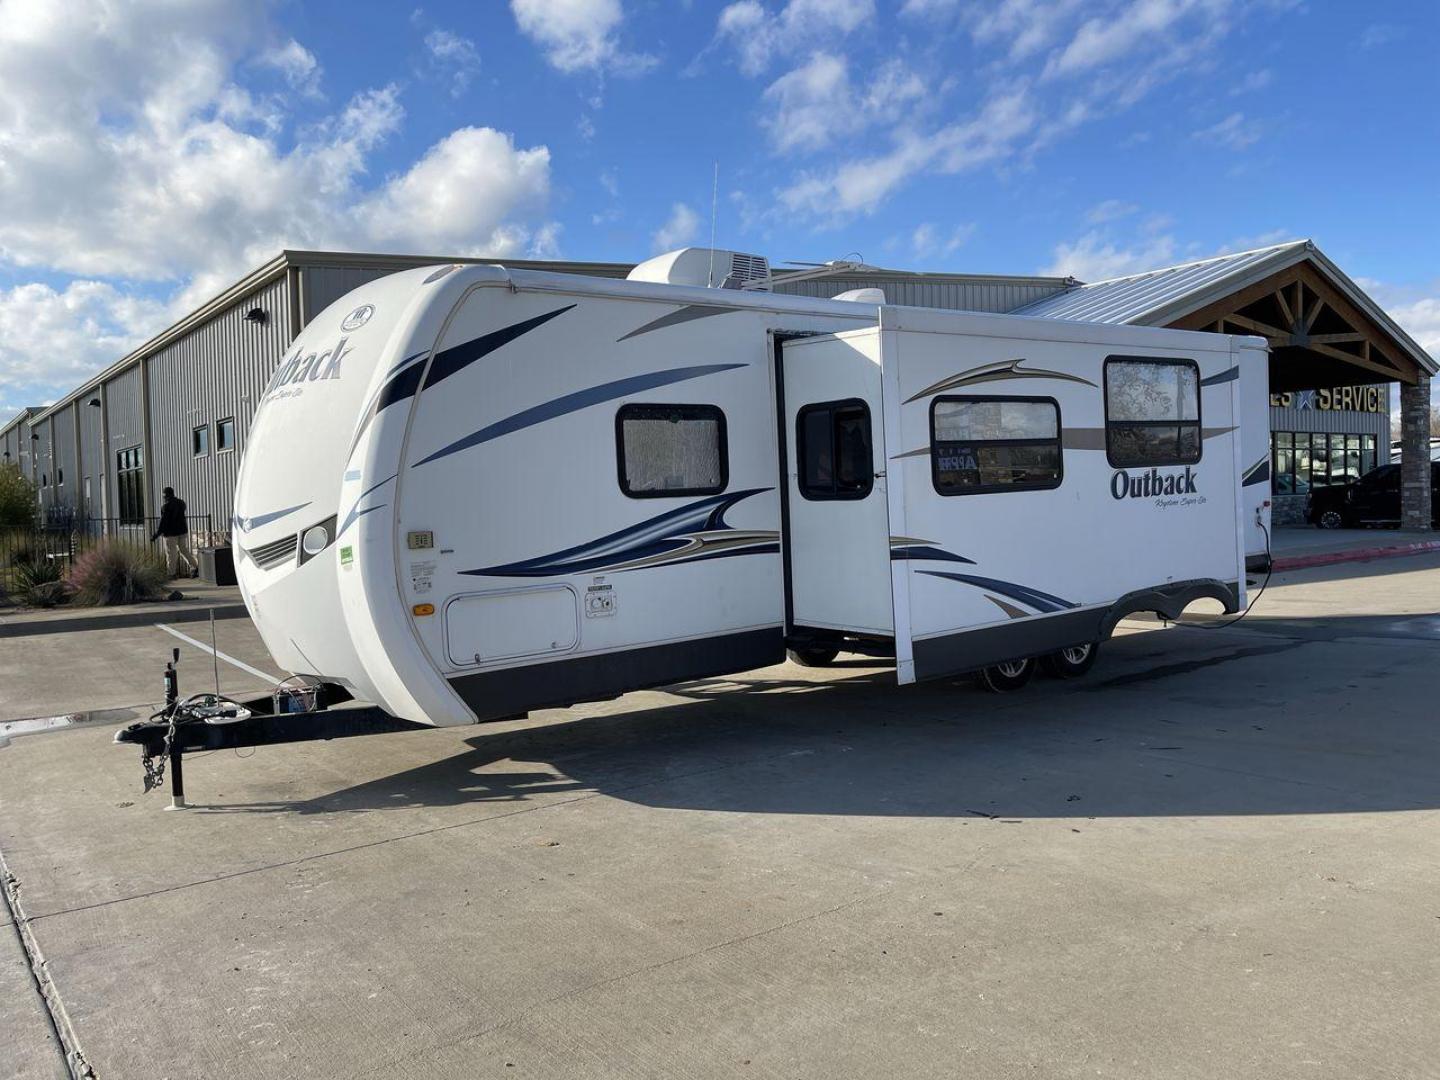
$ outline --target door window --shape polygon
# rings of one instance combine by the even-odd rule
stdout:
[[[874,475],[870,413],[864,401],[852,399],[804,406],[797,415],[797,438],[798,484],[801,495],[808,500],[863,499],[872,491]]]

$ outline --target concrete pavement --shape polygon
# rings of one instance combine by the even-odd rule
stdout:
[[[785,666],[500,725],[210,755],[186,764],[194,811],[165,814],[161,795],[140,796],[136,753],[108,745],[113,726],[18,738],[0,757],[0,849],[20,883],[23,909],[86,1058],[99,1077],[931,1077],[1412,1077],[1440,1071],[1437,826],[1440,822],[1440,736],[1433,684],[1440,647],[1440,558],[1426,556],[1278,576],[1251,617],[1227,630],[1133,628],[1109,644],[1089,678],[992,698],[959,683],[893,688],[888,673],[855,660],[822,672]],[[238,635],[220,647],[258,667],[266,660]],[[147,654],[167,647],[153,630],[132,647]]]

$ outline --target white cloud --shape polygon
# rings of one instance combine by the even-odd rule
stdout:
[[[1097,230],[1088,232],[1072,243],[1059,243],[1054,250],[1051,263],[1040,271],[1041,275],[1061,277],[1071,276],[1087,283],[1153,270],[1176,262],[1176,242],[1171,235],[1152,236],[1133,248],[1119,246]]]
[[[1361,49],[1372,49],[1382,47],[1403,37],[1403,32],[1401,28],[1391,24],[1372,24],[1366,28],[1362,34],[1360,41]]]
[[[435,69],[449,80],[451,96],[457,98],[464,94],[480,67],[480,56],[473,41],[444,29],[435,29],[425,35],[424,43]]]
[[[975,223],[963,223],[954,227],[947,233],[935,224],[926,222],[916,227],[910,236],[910,248],[915,258],[948,257],[969,241],[976,231],[977,227]]]
[[[510,135],[488,128],[457,129],[434,146],[404,175],[390,179],[379,192],[359,203],[356,217],[365,223],[365,233],[382,244],[396,244],[439,253],[512,255],[522,251],[531,238],[530,231],[512,220],[517,213],[538,213],[545,207],[549,189],[549,153],[546,148],[518,149]]]
[[[98,369],[119,358],[164,324],[167,313],[164,303],[131,297],[108,283],[78,279],[60,290],[45,284],[31,283],[0,291],[0,417],[53,396],[59,387],[67,388],[82,381]]]
[[[1083,22],[1065,47],[1052,54],[1043,73],[1048,77],[1075,75],[1121,59],[1141,48],[1153,49],[1156,42],[1175,34],[1197,32],[1197,28],[1208,24],[1208,33],[1224,33],[1223,20],[1231,0],[1131,0],[1116,10],[1092,17]]]
[[[653,56],[623,51],[617,35],[625,15],[619,0],[510,0],[511,10],[521,31],[543,49],[550,65],[565,73],[592,71],[629,75],[640,74],[658,62]]]
[[[1235,112],[1210,127],[1195,132],[1194,138],[1214,143],[1236,151],[1245,149],[1259,141],[1263,134],[1263,127],[1259,121],[1248,119],[1240,112]]]
[[[652,235],[653,248],[657,253],[674,250],[691,244],[698,234],[701,223],[699,215],[685,203],[674,203],[669,219]]]
[[[1259,91],[1270,86],[1274,78],[1273,72],[1269,69],[1260,69],[1249,73],[1234,86],[1230,92],[1232,96],[1236,96],[1247,93]]]
[[[783,209],[836,220],[858,213],[871,213],[904,181],[927,170],[950,174],[963,172],[1008,156],[1025,136],[1034,131],[1038,117],[1024,84],[999,89],[972,117],[927,134],[901,133],[890,152],[870,157],[845,161],[828,170],[803,173],[777,196]]]
[[[765,92],[765,99],[773,111],[761,121],[779,152],[820,150],[841,136],[856,134],[874,124],[895,119],[925,95],[925,86],[918,76],[897,59],[884,64],[866,87],[859,91],[852,85],[845,57],[818,51],[804,64],[776,80]]]
[[[289,85],[308,97],[320,97],[319,85],[323,71],[314,55],[296,40],[290,39],[282,45],[274,47],[262,53],[258,62],[279,72]]]
[[[1101,202],[1092,207],[1086,214],[1086,220],[1093,224],[1100,224],[1116,220],[1136,213],[1140,209],[1136,204],[1117,199],[1109,199]]]
[[[234,81],[235,71],[269,63],[303,89],[320,70],[302,44],[274,49],[265,0],[137,0],[120,8],[102,0],[74,0],[65,4],[20,4],[0,22],[0,71],[7,73],[0,106],[0,266],[43,268],[51,281],[73,275],[85,280],[57,286],[23,285],[0,293],[0,326],[42,326],[70,311],[91,344],[85,348],[47,345],[79,360],[75,370],[57,366],[55,356],[26,376],[31,359],[8,340],[3,385],[73,384],[80,370],[114,359],[131,344],[285,247],[369,248],[514,254],[555,248],[556,228],[544,220],[550,185],[550,156],[545,146],[520,147],[511,135],[488,128],[464,128],[447,135],[391,177],[371,178],[376,153],[404,124],[399,88],[386,86],[358,92],[337,112],[297,121],[282,97],[256,99]]]
[[[717,40],[728,42],[735,50],[740,68],[746,74],[757,75],[765,71],[776,57],[810,50],[847,35],[873,20],[875,16],[875,0],[788,0],[774,13],[758,0],[737,0],[722,10],[717,23]]]

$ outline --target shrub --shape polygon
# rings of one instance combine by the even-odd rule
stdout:
[[[61,583],[62,575],[58,561],[42,558],[16,563],[14,567],[14,583],[17,591],[27,603],[39,607],[50,607],[63,602],[67,597],[67,592]]]
[[[167,573],[165,563],[150,551],[114,542],[104,542],[77,557],[67,578],[80,603],[93,606],[124,604],[156,599],[164,595]]]
[[[38,514],[38,499],[35,485],[25,477],[17,464],[10,462],[0,463],[0,528],[12,528],[27,529],[35,526]]]

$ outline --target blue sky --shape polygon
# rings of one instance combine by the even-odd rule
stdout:
[[[383,2],[0,0],[0,391],[0,416],[51,400],[284,246],[627,261],[709,237],[714,163],[719,162],[718,243],[767,254],[775,264],[849,256],[902,268],[1104,277],[1305,235],[1313,238],[1433,351],[1440,354],[1440,129],[1433,101],[1440,6],[1429,3],[1321,3],[1316,0],[737,0],[470,0],[412,5]]]

